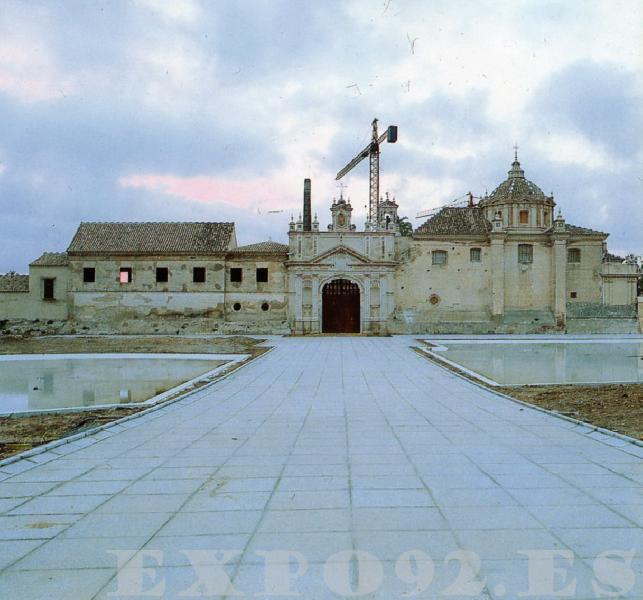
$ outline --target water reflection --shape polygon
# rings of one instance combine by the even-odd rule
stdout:
[[[198,359],[160,358],[101,358],[60,358],[54,359],[0,360],[0,413],[73,407],[84,407],[106,404],[122,404],[141,402],[217,367],[222,361]]]
[[[643,342],[601,343],[483,343],[467,344],[443,341],[448,350],[437,354],[501,384],[637,382],[643,381]]]

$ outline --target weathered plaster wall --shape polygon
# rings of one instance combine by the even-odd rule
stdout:
[[[603,263],[602,267],[603,293],[602,299],[605,304],[616,305],[633,305],[637,300],[637,269],[636,265],[623,264],[619,263]]]
[[[223,257],[210,260],[186,257],[127,257],[123,256],[97,260],[89,258],[75,258],[70,261],[70,314],[74,322],[81,326],[107,330],[114,330],[144,327],[144,323],[133,324],[128,322],[140,319],[177,319],[181,318],[222,319],[224,311],[225,262]],[[193,267],[206,267],[206,281],[198,284],[193,281]],[[124,284],[119,281],[120,267],[132,267],[132,281]],[[168,282],[156,282],[156,267],[167,267],[169,273]],[[87,267],[95,268],[95,282],[83,282],[83,270]],[[148,323],[150,331],[154,329],[154,324]]]
[[[52,267],[30,266],[29,292],[0,292],[0,320],[12,319],[19,320],[65,320],[68,315],[68,288],[69,282],[68,271],[66,267]],[[50,300],[43,299],[44,286],[43,279],[54,279],[54,298]]]
[[[601,275],[603,250],[601,241],[585,241],[568,242],[567,249],[575,248],[581,251],[581,263],[567,263],[566,285],[567,291],[567,302],[573,303],[577,302],[588,303],[601,302]],[[576,292],[576,298],[572,297],[572,292]]]
[[[423,331],[422,323],[433,323],[445,320],[452,321],[462,320],[477,321],[487,321],[490,316],[490,277],[491,261],[489,244],[483,240],[473,240],[469,242],[455,244],[444,241],[415,240],[410,242],[400,257],[402,262],[398,267],[395,277],[395,317],[398,322],[396,329],[403,330],[412,330],[416,325]],[[432,265],[432,253],[435,249],[448,252],[446,265]],[[470,262],[470,248],[481,248],[481,262]]]
[[[226,264],[225,297],[225,319],[228,323],[236,325],[249,331],[255,330],[262,333],[272,331],[287,331],[288,325],[287,276],[283,257],[270,258],[259,256],[249,256],[241,258],[229,258]],[[242,282],[231,282],[230,272],[231,268],[242,268]],[[257,268],[268,268],[268,282],[257,281]]]
[[[31,318],[31,313],[34,309],[29,292],[0,292],[0,321],[19,319]]]
[[[507,240],[504,247],[505,310],[551,310],[553,303],[553,296],[552,247],[541,243],[525,240]],[[524,243],[531,243],[533,247],[533,262],[527,264],[518,262],[518,245]]]

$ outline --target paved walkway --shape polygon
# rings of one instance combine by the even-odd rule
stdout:
[[[508,401],[442,370],[408,349],[412,338],[278,338],[275,350],[227,379],[180,402],[94,436],[33,458],[4,467],[0,491],[0,598],[73,599],[142,597],[287,598],[288,586],[307,600],[346,597],[357,591],[365,597],[392,600],[409,591],[420,591],[419,597],[518,598],[521,591],[541,600],[562,587],[575,598],[592,598],[602,591],[629,588],[625,597],[643,598],[641,550],[643,517],[641,489],[643,449]],[[601,560],[592,571],[593,558],[606,550],[637,551],[628,567],[628,556]],[[564,553],[554,564],[567,572],[555,574],[545,554],[554,550]],[[229,575],[233,587],[221,590]]]

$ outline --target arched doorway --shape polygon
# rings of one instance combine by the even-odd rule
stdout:
[[[335,279],[324,285],[322,291],[322,333],[360,333],[360,291],[358,285],[348,279]]]

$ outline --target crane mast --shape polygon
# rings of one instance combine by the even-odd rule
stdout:
[[[384,142],[393,143],[397,142],[397,126],[389,126],[383,134],[378,134],[378,120],[375,118],[372,123],[372,134],[370,143],[359,153],[344,167],[337,173],[336,180],[341,179],[364,159],[369,156],[369,206],[368,221],[373,225],[377,225],[379,200],[379,166],[380,144]]]

